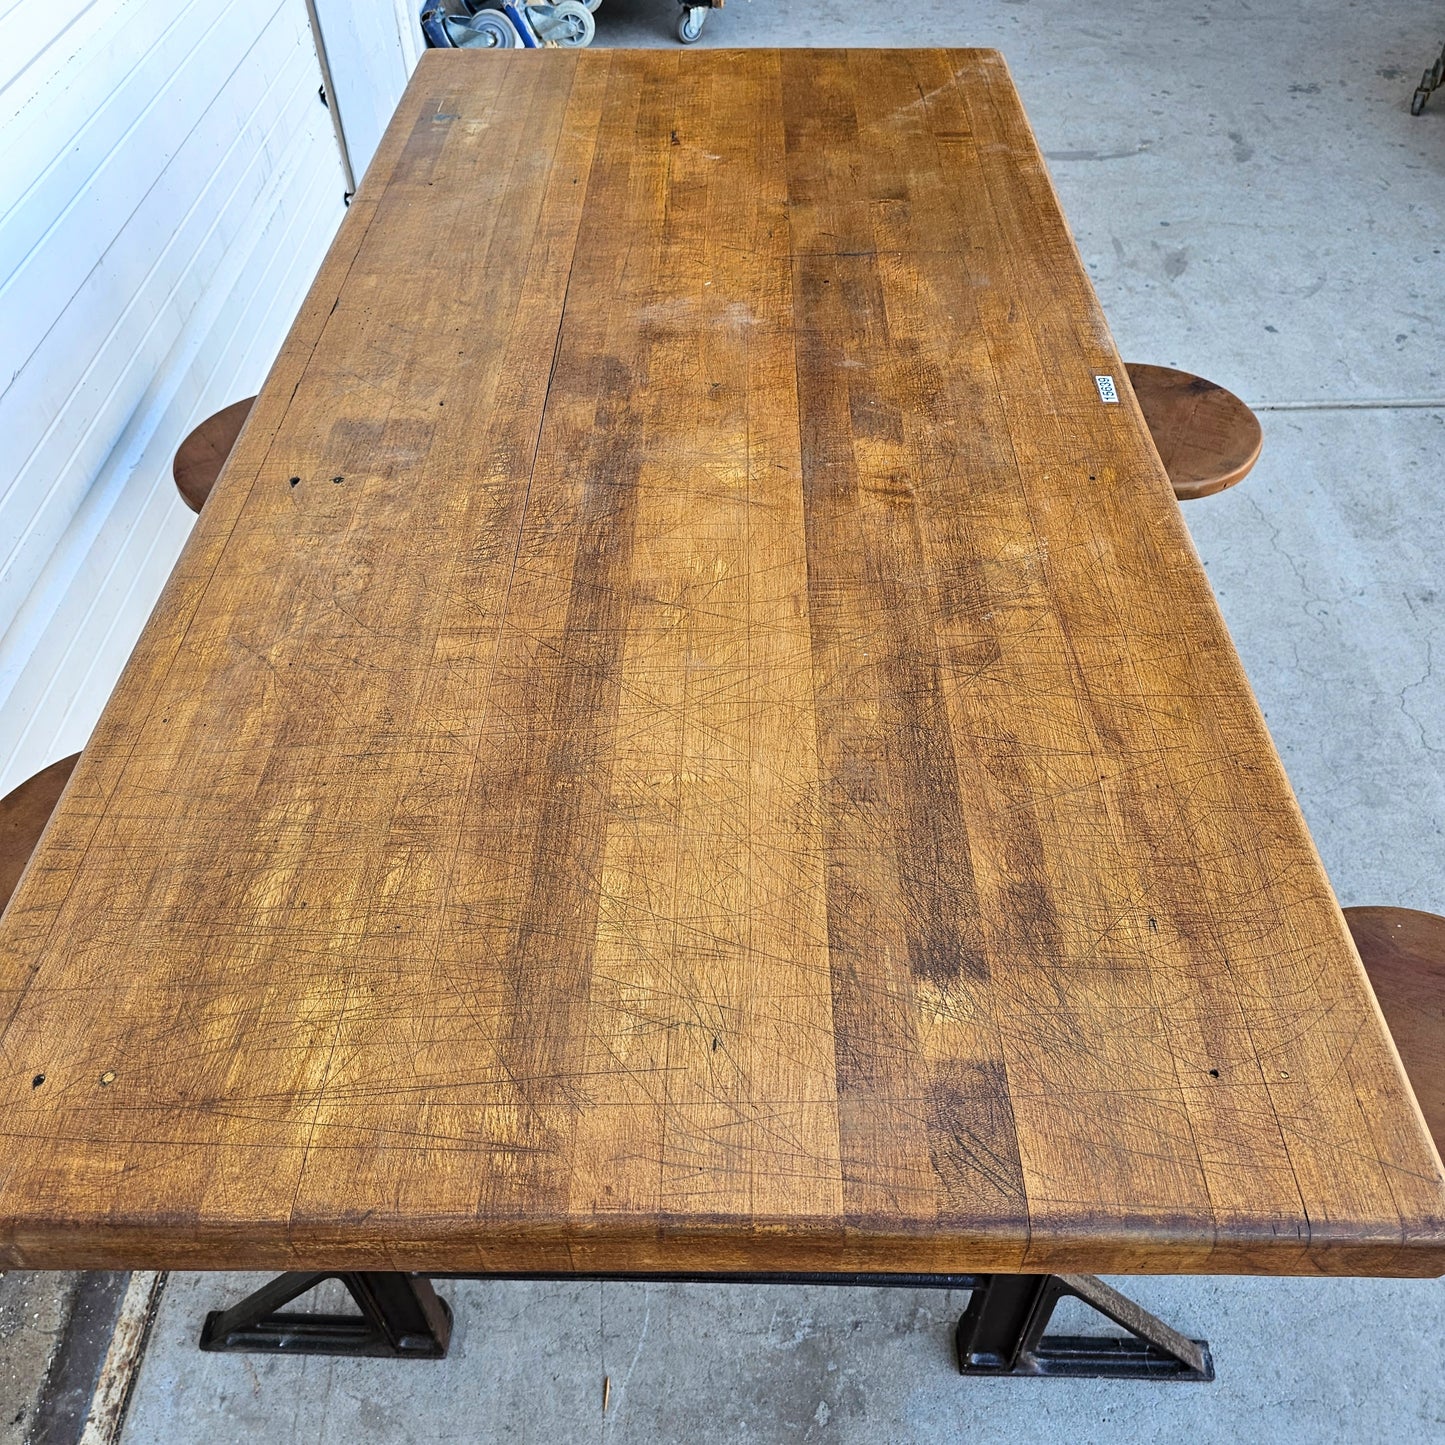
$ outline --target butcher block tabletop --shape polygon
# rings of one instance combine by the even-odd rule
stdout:
[[[427,53],[1,927],[0,1258],[8,1266],[600,1271],[1116,1271],[1427,1274],[1445,1271],[1445,1190],[1432,1146],[1156,455],[1002,58],[990,51],[573,52]]]

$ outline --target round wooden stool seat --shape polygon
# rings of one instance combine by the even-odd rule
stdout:
[[[256,400],[254,396],[232,404],[207,418],[189,433],[176,452],[173,465],[175,483],[185,503],[195,512],[200,512]]]
[[[1201,377],[1167,367],[1125,363],[1130,381],[1177,498],[1186,501],[1219,492],[1241,481],[1254,466],[1262,447],[1262,430],[1254,413],[1234,394]]]
[[[1436,1145],[1445,1155],[1445,917],[1405,908],[1369,906],[1344,909],[1346,919]]]
[[[0,913],[4,910],[79,758],[78,753],[53,763],[16,787],[0,801]]]

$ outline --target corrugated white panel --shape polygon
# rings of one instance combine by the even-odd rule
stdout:
[[[0,792],[84,742],[193,522],[174,490],[169,465],[181,437],[203,416],[258,389],[342,215],[343,179],[330,119],[318,96],[320,76],[304,0],[102,0],[60,11],[43,0],[0,0],[0,500]]]
[[[361,181],[421,53],[420,10],[409,0],[312,0],[334,87],[340,120],[357,182]]]

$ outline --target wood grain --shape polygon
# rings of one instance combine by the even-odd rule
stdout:
[[[5,1023],[0,1258],[28,1266],[359,1268],[1069,1270],[1428,1274],[1445,1269],[1445,1191],[1434,1152],[1127,385],[1106,405],[1094,378],[1124,375],[1002,60],[994,52],[585,52],[427,55],[0,930]]]
[[[249,397],[231,404],[206,418],[189,433],[178,448],[173,461],[173,478],[183,501],[192,511],[200,513],[254,405],[255,397]]]
[[[1204,498],[1236,485],[1252,470],[1262,450],[1263,432],[1257,417],[1239,397],[1205,378],[1172,368],[1140,363],[1126,363],[1130,384],[1177,498],[1182,501]]]
[[[80,756],[75,754],[54,762],[26,780],[0,799],[0,913],[7,906]]]
[[[1412,909],[1383,906],[1356,906],[1345,910],[1345,918],[1437,1148],[1445,1137],[1445,917]]]

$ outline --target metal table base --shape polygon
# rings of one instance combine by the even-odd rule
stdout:
[[[969,1376],[1128,1378],[1188,1382],[1212,1382],[1215,1371],[1207,1342],[1186,1338],[1093,1275],[751,1273],[675,1274],[525,1273],[436,1275],[374,1272],[297,1272],[282,1274],[229,1309],[208,1314],[199,1343],[203,1350],[438,1360],[446,1357],[452,1326],[451,1309],[434,1291],[432,1278],[495,1280],[604,1280],[621,1283],[737,1283],[964,1289],[972,1295],[955,1333],[960,1372]],[[1123,1336],[1065,1336],[1046,1333],[1057,1303],[1065,1297],[1078,1298],[1128,1333]],[[326,1279],[341,1280],[357,1304],[360,1315],[305,1314],[283,1308]]]

